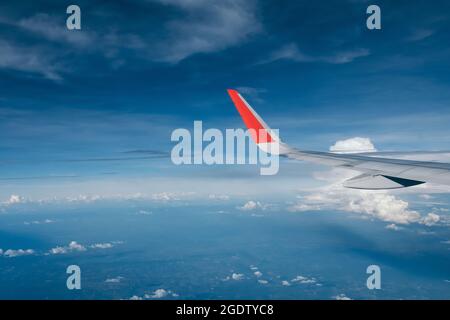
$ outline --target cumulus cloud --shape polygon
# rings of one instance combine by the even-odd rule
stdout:
[[[291,203],[288,208],[291,212],[299,212],[329,210],[336,210],[357,213],[391,223],[385,227],[391,230],[400,230],[400,225],[415,223],[431,226],[438,224],[442,225],[447,224],[447,220],[437,214],[436,211],[442,212],[438,208],[434,208],[432,212],[423,217],[418,211],[411,209],[408,202],[399,198],[398,194],[405,193],[419,193],[420,198],[426,200],[434,198],[428,194],[433,190],[433,186],[429,186],[419,188],[395,191],[381,190],[376,191],[372,190],[358,190],[345,188],[341,185],[344,181],[357,175],[356,171],[338,168],[314,173],[314,177],[319,180],[327,182],[326,186],[321,187],[306,191],[297,197],[298,201]],[[351,139],[339,141],[329,148],[332,151],[376,151],[369,138],[353,138]]]
[[[409,209],[409,205],[406,201],[399,199],[385,191],[372,191],[347,189],[334,184],[333,186],[326,187],[317,192],[310,193],[302,197],[300,202],[290,206],[288,209],[293,212],[332,209],[355,213],[360,213],[388,222],[392,222],[398,224],[408,224],[414,222],[420,222],[421,215],[416,211]]]
[[[249,200],[251,201],[248,201],[243,205],[237,208],[240,210],[245,211],[250,211],[258,209],[264,210],[268,207],[260,202],[258,201]]]
[[[155,299],[160,299],[168,297],[175,297],[175,298],[179,296],[178,294],[170,290],[162,289],[164,288],[159,288],[149,294],[145,294],[142,296],[134,295],[128,299],[131,300],[136,300]]]
[[[348,153],[369,152],[375,152],[377,151],[375,147],[369,138],[357,137],[347,139],[338,141],[333,145],[329,148],[331,152],[338,153]]]
[[[179,199],[176,194],[168,192],[162,192],[160,193],[156,193],[151,195],[151,199],[157,201],[163,201],[163,202],[179,200]]]
[[[115,244],[120,244],[124,242],[120,241],[116,241],[104,243],[97,243],[86,246],[79,243],[75,241],[71,241],[67,246],[58,246],[49,250],[48,254],[56,255],[59,254],[66,254],[72,252],[83,252],[88,250],[89,249],[108,249],[113,248]]]
[[[333,299],[338,300],[350,300],[352,299],[348,297],[344,294],[339,294],[335,296],[334,295]]]
[[[308,63],[311,62],[322,62],[332,64],[342,64],[349,63],[360,57],[364,57],[370,55],[370,51],[364,48],[360,48],[352,50],[335,52],[334,54],[326,55],[317,55],[315,56],[306,54],[301,51],[295,43],[290,43],[274,51],[265,59],[259,62],[260,64],[273,62],[280,60],[290,60],[296,62]]]
[[[152,294],[147,296],[149,298],[154,298],[159,299],[157,298],[162,298],[166,297],[169,293],[164,289],[156,289]]]
[[[342,182],[356,175],[354,171],[337,168],[314,174],[315,178],[319,180],[325,181],[329,184],[307,192],[298,196],[298,201],[289,205],[288,210],[292,212],[318,211],[327,210],[337,210],[341,211],[361,214],[395,224],[400,224],[421,223],[422,218],[419,212],[410,208],[408,202],[399,198],[390,191],[382,190],[377,191],[349,189],[342,186]],[[433,216],[426,221],[430,222]]]
[[[401,229],[401,227],[399,227],[395,224],[389,224],[384,228],[392,230],[397,231]]]
[[[223,279],[224,281],[233,280],[238,281],[244,279],[244,274],[238,273],[232,273],[232,275],[231,276],[227,276],[227,277]]]
[[[69,252],[76,251],[85,251],[87,250],[86,247],[80,244],[75,241],[71,241],[67,246],[58,246],[54,248],[50,249],[49,253],[52,254],[65,254]]]
[[[358,197],[356,198],[349,199],[344,209],[350,212],[363,213],[373,216],[382,220],[402,224],[406,224],[418,221],[420,215],[417,211],[411,210],[410,211],[408,202],[398,199],[394,196],[384,192],[380,193],[360,192]]]
[[[262,272],[258,271],[256,271],[255,270],[254,275],[259,278],[260,277],[263,275]]]
[[[150,294],[145,294],[144,297],[146,299],[159,299],[164,298],[170,296],[174,297],[178,297],[178,294],[174,293],[173,291],[160,288],[161,289],[157,289]]]
[[[11,258],[14,257],[24,256],[28,255],[32,255],[36,252],[34,250],[30,249],[19,249],[15,250],[13,249],[9,249],[3,252],[4,251],[0,249],[0,254],[3,254],[3,256]]]
[[[25,198],[22,197],[18,195],[14,195],[14,194],[10,196],[9,199],[3,202],[4,205],[13,205],[25,202]]]
[[[280,283],[284,286],[291,286],[291,283],[288,281],[284,280]]]
[[[438,224],[440,220],[440,216],[434,213],[428,213],[428,215],[422,218],[421,223],[427,226],[432,226]]]
[[[231,279],[236,280],[242,280],[244,277],[244,275],[239,273],[234,273],[231,275]]]

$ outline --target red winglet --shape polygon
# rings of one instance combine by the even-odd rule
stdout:
[[[245,124],[248,129],[251,129],[250,134],[251,132],[252,137],[256,144],[263,143],[269,143],[274,141],[274,140],[269,133],[262,123],[258,120],[258,116],[259,117],[245,100],[237,91],[232,89],[227,89],[228,93]]]

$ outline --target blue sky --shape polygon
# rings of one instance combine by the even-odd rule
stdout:
[[[1,175],[4,179],[53,176],[47,181],[14,182],[15,189],[28,188],[34,183],[61,184],[56,177],[79,176],[91,181],[124,179],[134,175],[172,177],[179,174],[194,177],[203,170],[224,176],[229,174],[231,168],[174,169],[163,155],[128,153],[136,150],[169,151],[173,145],[169,138],[172,130],[179,127],[191,128],[193,120],[204,120],[204,127],[233,128],[243,126],[226,93],[227,88],[238,88],[273,128],[280,128],[283,139],[292,144],[307,149],[326,150],[337,140],[358,136],[369,137],[379,150],[448,149],[449,85],[448,35],[450,24],[446,15],[448,3],[436,0],[432,5],[425,1],[378,2],[382,10],[382,30],[370,31],[365,26],[367,1],[331,1],[321,2],[297,1],[280,5],[272,1],[207,1],[149,0],[145,1],[78,1],[82,14],[82,31],[69,31],[65,29],[66,5],[58,1],[1,4],[0,10],[0,121],[2,166]],[[159,158],[121,161],[90,161],[97,159],[112,159],[138,156]],[[7,198],[9,191],[4,189],[1,194]]]
[[[236,87],[273,129],[279,129],[283,141],[300,148],[326,151],[338,141],[359,137],[370,139],[377,150],[450,150],[450,17],[449,1],[377,1],[382,13],[382,30],[369,31],[366,27],[366,7],[373,2],[362,0],[290,1],[248,0],[180,0],[76,1],[82,12],[82,31],[68,31],[65,26],[67,3],[55,0],[2,2],[0,6],[0,285],[0,298],[125,299],[130,297],[199,299],[226,298],[332,299],[349,297],[359,299],[448,298],[449,286],[450,203],[448,187],[428,184],[396,191],[371,192],[343,188],[341,182],[356,173],[283,159],[276,176],[261,176],[258,165],[175,166],[168,156],[173,145],[169,137],[175,128],[192,128],[194,120],[202,120],[204,128],[240,128],[244,127],[225,90]],[[85,290],[76,293],[65,289],[66,266],[73,263],[82,265]],[[383,271],[383,291],[368,291],[365,286],[367,265],[379,264]],[[422,160],[450,161],[450,153],[421,156]]]

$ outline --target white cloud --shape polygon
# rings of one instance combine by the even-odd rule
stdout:
[[[290,282],[285,280],[284,280],[280,283],[284,286],[291,286]]]
[[[91,245],[88,247],[95,249],[106,249],[113,248],[114,245],[111,243],[98,243]]]
[[[179,200],[179,199],[176,194],[168,192],[162,192],[160,193],[156,193],[151,195],[152,200],[159,201],[164,201],[162,202],[170,201],[174,201]]]
[[[93,43],[94,39],[89,31],[83,30],[83,32],[68,32],[65,24],[63,20],[59,20],[47,14],[39,13],[31,17],[21,19],[15,24],[26,30],[42,36],[49,40],[53,41],[70,43],[75,46],[80,46],[85,47],[90,45]]]
[[[255,270],[254,275],[259,278],[260,277],[263,275],[262,272],[258,271],[256,271]]]
[[[146,298],[154,298],[158,299],[159,298],[163,298],[165,297],[170,293],[164,289],[157,289],[150,295],[146,295]]]
[[[124,278],[125,277],[119,276],[114,278],[109,278],[105,280],[105,283],[120,283]]]
[[[385,221],[402,224],[406,224],[418,221],[420,214],[413,210],[408,209],[409,205],[408,202],[396,198],[396,197],[385,192],[381,193],[375,193],[360,191],[357,197],[351,197],[345,205],[344,209],[350,212],[361,213],[361,212]]]
[[[244,277],[244,275],[239,273],[234,273],[231,275],[231,279],[236,280],[242,280]]]
[[[427,226],[432,226],[437,224],[440,220],[440,216],[434,213],[428,213],[428,215],[424,217],[421,221],[421,223]]]
[[[139,215],[151,215],[152,213],[152,211],[143,210],[140,210],[136,213]]]
[[[6,257],[12,258],[13,257],[23,256],[27,255],[31,255],[35,253],[35,251],[31,249],[19,249],[15,250],[13,249],[9,249],[5,251],[4,250],[3,255]]]
[[[63,69],[60,64],[56,63],[54,60],[53,54],[40,47],[23,47],[19,45],[2,40],[0,40],[0,68],[32,73],[40,75],[48,79],[56,81],[60,81],[61,79],[60,73]]]
[[[445,224],[444,219],[435,213],[431,213],[424,217],[418,212],[410,208],[408,202],[399,198],[394,194],[405,193],[420,193],[420,198],[427,200],[432,199],[432,196],[423,193],[425,189],[428,194],[432,187],[420,188],[394,191],[378,190],[380,191],[347,189],[342,186],[342,182],[356,175],[355,171],[336,168],[330,170],[313,173],[316,179],[328,182],[326,186],[320,187],[299,196],[297,203],[291,204],[287,209],[293,212],[318,211],[323,210],[336,210],[361,214],[388,222],[392,222],[386,228],[393,230],[398,230],[402,228],[397,225],[402,224],[418,223],[430,226],[436,224]],[[333,151],[339,150],[342,151],[356,150],[355,149],[375,150],[369,138],[358,138],[357,140],[353,139],[339,141],[329,149]]]
[[[68,245],[69,246],[58,246],[54,248],[50,249],[49,253],[52,254],[65,254],[69,252],[75,251],[82,252],[80,251],[85,251],[87,250],[86,247],[80,244],[75,241],[71,241]]]
[[[261,27],[256,15],[256,1],[252,0],[225,0],[212,2],[207,0],[153,0],[155,1],[179,9],[185,16],[165,23],[168,33],[163,42],[156,45],[156,54],[154,58],[157,60],[172,63],[176,63],[196,53],[208,53],[220,51],[238,44],[242,43],[252,35],[260,31]]]
[[[414,42],[416,41],[420,41],[425,39],[428,38],[434,34],[435,34],[435,31],[430,29],[416,29],[418,30],[414,30],[414,31],[410,36],[405,39],[408,41]]]
[[[216,200],[221,200],[226,201],[224,200],[228,200],[231,198],[227,195],[221,194],[209,194],[208,197],[209,199]]]
[[[295,283],[295,282],[303,284],[315,284],[317,282],[315,278],[310,278],[303,276],[299,275],[292,279],[291,282]]]
[[[135,300],[154,299],[161,299],[170,296],[175,297],[175,298],[179,296],[178,294],[170,290],[162,289],[164,288],[159,288],[149,294],[144,294],[144,296],[143,297],[136,295],[134,295],[128,299],[131,300]]]
[[[69,244],[68,248],[71,250],[80,251],[84,251],[87,249],[82,245],[80,244],[75,241],[71,241]]]
[[[263,284],[268,284],[268,281],[266,280],[258,280],[258,283]]]
[[[288,207],[288,211],[295,212],[302,212],[313,211],[317,211],[322,209],[322,206],[318,204],[315,204],[315,205],[299,202],[297,203],[292,205]]]
[[[24,198],[18,195],[14,195],[14,194],[10,196],[9,199],[3,202],[4,205],[12,205],[22,203],[26,200]]]
[[[261,204],[261,202],[257,201],[249,200],[251,201],[247,201],[243,206],[237,208],[240,210],[245,211],[250,211],[258,209],[264,210],[268,207],[265,205]]]
[[[52,255],[61,254],[66,254],[72,252],[83,252],[88,250],[89,249],[108,249],[113,248],[115,244],[120,244],[124,242],[120,241],[116,241],[104,243],[97,243],[86,246],[79,243],[75,241],[71,241],[67,246],[58,246],[49,250],[48,254],[54,254]]]
[[[46,219],[41,221],[37,220],[31,221],[30,222],[26,221],[23,223],[26,225],[34,225],[47,224],[54,223],[55,221],[50,219]]]
[[[416,222],[420,222],[421,216],[417,211],[409,209],[409,204],[405,201],[397,198],[387,191],[373,191],[348,189],[341,186],[340,182],[325,187],[319,188],[317,191],[309,193],[301,197],[299,201],[295,204],[290,206],[288,210],[295,212],[329,210],[329,209],[362,214],[379,219],[383,221],[390,222],[397,224],[407,224]]]
[[[232,273],[232,275],[231,276],[227,276],[227,277],[223,279],[224,281],[233,280],[238,281],[244,279],[244,274],[238,273]]]
[[[420,195],[419,196],[419,197],[425,200],[429,200],[433,199],[433,196],[432,196],[428,194],[422,194]]]
[[[308,55],[302,52],[295,43],[290,43],[271,53],[267,59],[260,61],[261,64],[268,63],[280,60],[291,60],[291,61],[307,63],[312,62],[321,62],[333,64],[342,64],[349,63],[356,59],[356,58],[368,56],[371,52],[367,49],[361,49],[361,48],[348,51],[342,51],[333,53],[335,54],[325,55],[318,55],[316,56]]]
[[[170,295],[170,296],[174,297],[178,297],[179,295],[170,290],[166,290],[161,288],[156,290],[153,293],[144,295],[144,298],[149,299],[159,299],[164,298]]]
[[[335,296],[334,295],[333,299],[338,300],[352,300],[344,294],[340,294]]]
[[[340,140],[330,147],[330,152],[341,153],[348,153],[369,152],[375,152],[377,151],[373,144],[369,138],[358,137],[355,137],[344,140]]]
[[[236,91],[237,89],[238,91],[246,96],[250,97],[251,99],[257,103],[263,103],[264,101],[264,99],[262,99],[261,94],[266,92],[267,91],[266,89],[249,87],[243,86],[239,86],[241,87],[236,87]]]
[[[90,203],[104,199],[103,198],[103,197],[99,195],[79,195],[77,196],[71,197],[67,197],[62,201],[73,202],[79,202]]]
[[[399,227],[395,224],[390,224],[388,225],[384,228],[392,230],[397,231],[401,229],[401,227]]]

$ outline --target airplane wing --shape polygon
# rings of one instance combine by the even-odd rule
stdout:
[[[279,155],[292,159],[299,160],[308,161],[330,166],[344,168],[354,170],[360,174],[344,182],[344,186],[349,188],[374,190],[385,189],[394,189],[408,187],[430,182],[441,184],[450,185],[450,163],[445,163],[399,159],[369,155],[353,154],[340,154],[325,152],[299,150],[283,143],[275,133],[262,119],[240,94],[235,90],[230,89],[228,92],[235,106],[247,127],[252,132],[257,132],[257,135],[252,134],[253,141],[264,151],[276,150]],[[277,148],[271,148],[271,144],[277,144]]]

